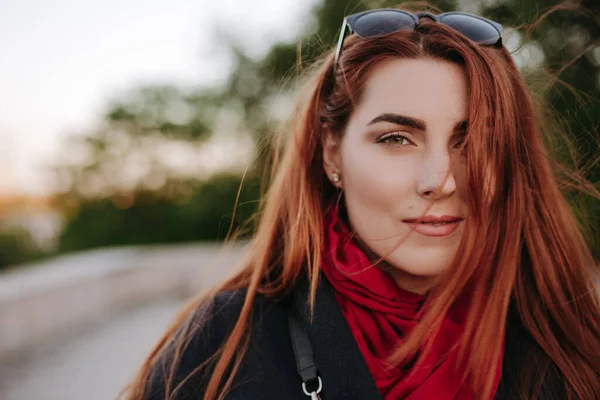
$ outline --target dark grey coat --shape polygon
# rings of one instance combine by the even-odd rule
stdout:
[[[254,304],[250,346],[233,384],[233,389],[226,398],[232,400],[309,400],[301,388],[302,382],[297,371],[288,326],[288,311],[290,306],[303,311],[303,302],[307,297],[309,286],[305,283],[298,286],[295,301],[272,302],[259,295]],[[314,350],[316,363],[323,382],[323,389],[320,395],[323,400],[380,400],[381,397],[334,296],[333,289],[323,277],[317,290],[314,320],[311,326],[305,318],[305,325]],[[189,322],[193,325],[202,324],[202,328],[184,353],[176,375],[176,381],[180,382],[198,365],[217,350],[228,332],[232,329],[244,301],[245,291],[219,293],[210,307],[200,310]],[[520,399],[517,394],[518,382],[523,372],[520,367],[523,359],[538,348],[514,317],[508,321],[502,377],[496,400]],[[541,400],[564,400],[560,375],[551,367],[543,384]],[[205,383],[197,374],[185,383],[176,396],[177,400],[194,400],[202,398]],[[164,382],[160,362],[148,384],[150,393],[147,400],[164,400]],[[162,363],[168,362],[173,353],[172,348],[162,357]]]

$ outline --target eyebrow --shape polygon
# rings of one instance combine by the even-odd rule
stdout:
[[[392,113],[384,113],[372,119],[367,125],[371,125],[375,124],[379,122],[389,122],[394,124],[399,125],[410,127],[421,131],[425,131],[427,127],[426,122],[420,119],[403,115]],[[454,130],[456,132],[461,132],[466,131],[468,124],[468,120],[463,120],[455,125]]]

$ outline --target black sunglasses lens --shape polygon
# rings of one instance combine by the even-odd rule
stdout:
[[[447,14],[442,17],[440,22],[451,27],[477,43],[485,45],[495,45],[501,38],[499,31],[489,22],[472,16],[457,14]]]
[[[352,27],[353,31],[359,36],[363,38],[379,35],[388,34],[399,30],[408,29],[414,29],[415,25],[415,20],[408,14],[390,10],[382,10],[379,11],[367,13],[359,17],[354,23]]]

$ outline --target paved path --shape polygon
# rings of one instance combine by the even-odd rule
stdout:
[[[66,256],[35,268],[16,271],[0,279],[0,307],[3,299],[5,308],[23,303],[26,307],[33,297],[37,302],[30,313],[8,313],[7,316],[29,318],[20,325],[25,329],[20,335],[41,332],[42,321],[48,320],[57,324],[74,309],[80,313],[71,318],[69,326],[46,336],[42,342],[34,342],[0,361],[0,400],[114,400],[126,383],[130,380],[184,303],[183,296],[191,297],[222,280],[243,253],[243,247],[225,248],[208,244],[102,250]],[[98,312],[98,304],[105,304],[102,309]]]
[[[84,328],[70,337],[63,337],[59,341],[27,355],[27,359],[15,360],[0,366],[0,399],[5,400],[109,400],[114,399],[126,382],[130,379],[174,316],[177,311],[183,304],[182,300],[173,299],[143,306],[137,309],[114,316],[110,319]]]

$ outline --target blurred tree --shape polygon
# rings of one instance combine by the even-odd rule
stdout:
[[[236,207],[236,199],[242,180],[239,175],[223,174],[201,180],[208,172],[199,167],[182,175],[180,154],[187,153],[187,159],[193,160],[202,155],[210,158],[212,154],[202,153],[203,147],[217,128],[222,115],[223,92],[186,92],[172,86],[142,87],[113,103],[105,114],[103,126],[92,132],[73,136],[68,144],[64,161],[53,170],[62,187],[57,199],[67,215],[67,223],[60,239],[59,252],[70,251],[99,246],[224,239],[228,231],[235,208],[236,218],[232,226],[239,229],[254,214],[259,197],[259,188],[255,174],[248,173]],[[170,165],[174,160],[180,165]]]
[[[197,150],[211,135],[219,115],[220,95],[211,92],[187,93],[173,86],[156,86],[140,88],[114,102],[105,113],[103,125],[94,131],[86,134],[73,135],[61,164],[55,167],[55,172],[64,191],[73,191],[81,195],[95,195],[134,188],[159,187],[159,183],[177,173],[169,164],[169,147],[178,146],[190,150]]]

